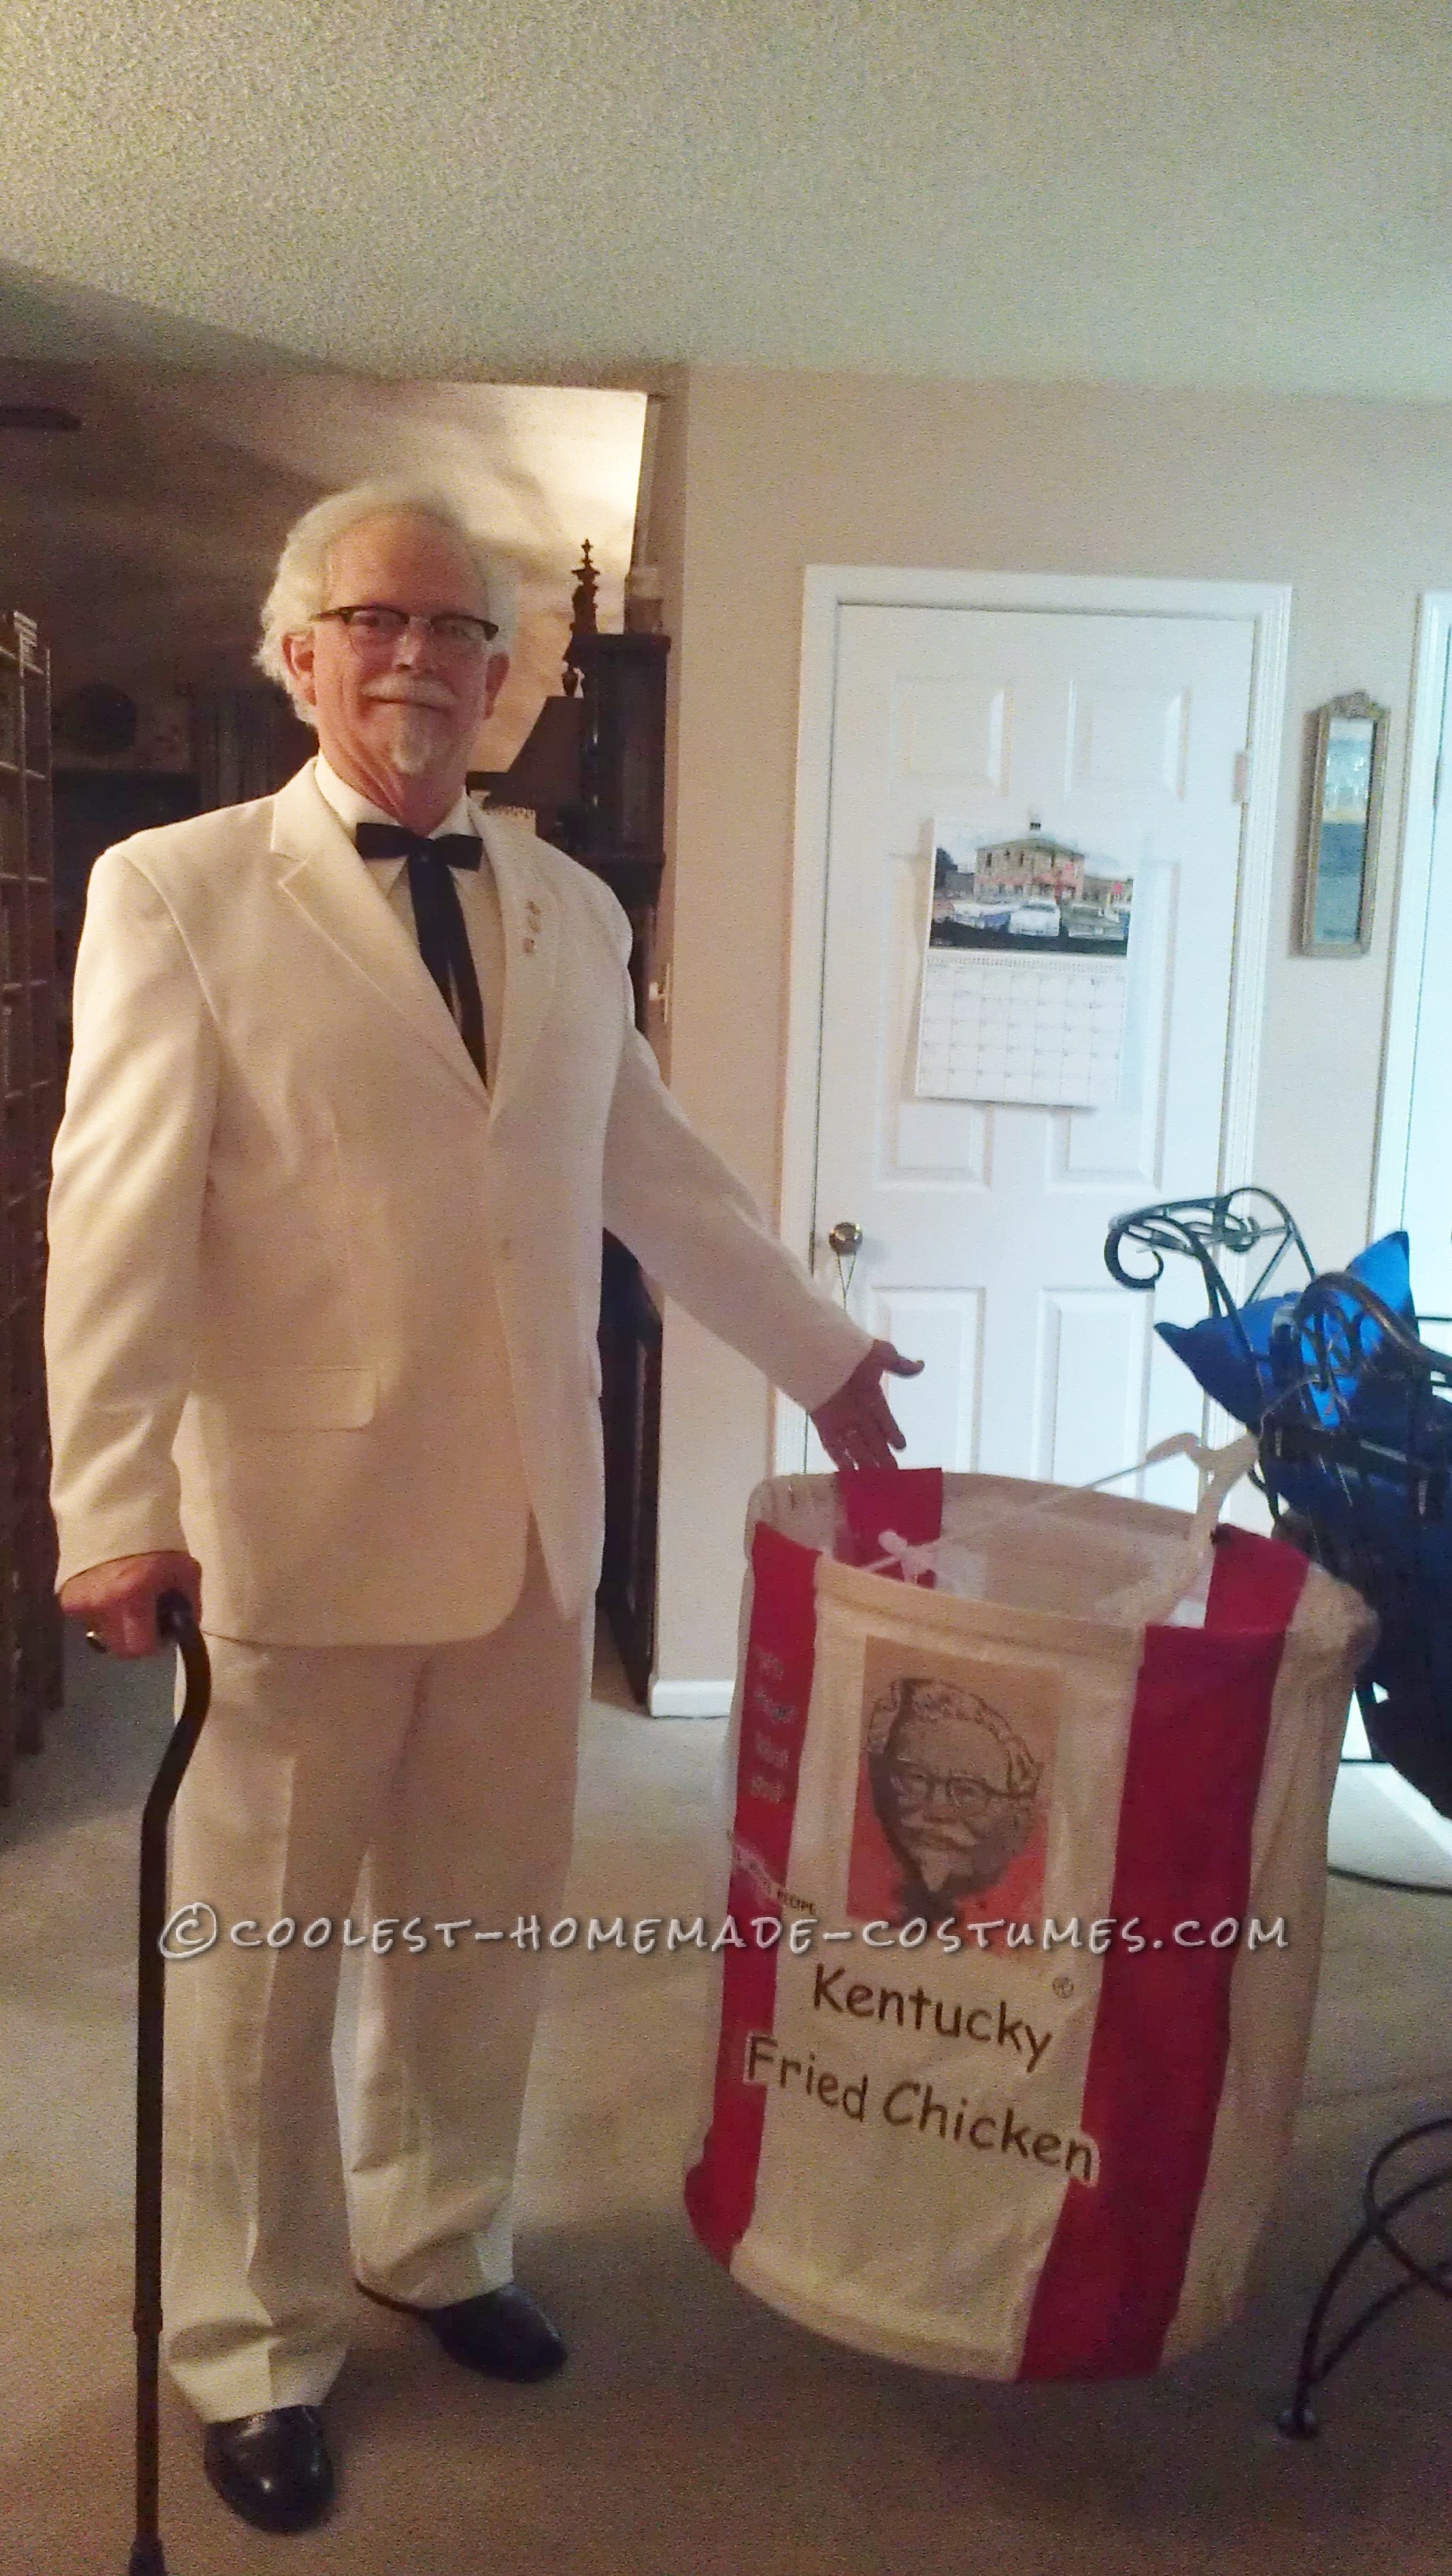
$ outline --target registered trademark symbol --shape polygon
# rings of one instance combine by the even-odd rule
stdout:
[[[1060,1976],[1054,1980],[1053,1992],[1060,2000],[1066,2000],[1074,1994],[1075,1990],[1074,1981],[1069,1976]]]

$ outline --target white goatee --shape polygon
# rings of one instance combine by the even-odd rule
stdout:
[[[390,706],[390,754],[393,766],[403,775],[418,775],[429,769],[438,757],[441,731],[447,724],[447,712],[408,702],[392,702]]]

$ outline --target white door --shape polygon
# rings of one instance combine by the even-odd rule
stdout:
[[[1082,1483],[1128,1465],[1157,1439],[1203,1420],[1194,1382],[1151,1333],[1156,1315],[1194,1321],[1206,1308],[1193,1266],[1174,1262],[1155,1300],[1116,1286],[1103,1265],[1104,1236],[1114,1215],[1153,1200],[1202,1194],[1255,1177],[1221,1173],[1221,1141],[1255,617],[846,605],[840,613],[832,740],[814,1248],[818,1279],[840,1277],[825,1237],[842,1220],[862,1229],[847,1301],[863,1323],[929,1363],[922,1379],[888,1390],[909,1442],[905,1461]],[[985,846],[1035,832],[1084,853],[1095,871],[1134,879],[1121,1063],[1113,1105],[1079,1110],[916,1096],[918,1016],[936,840],[946,822]],[[1156,1498],[1181,1504],[1194,1495],[1189,1469],[1176,1463],[1145,1481]]]
[[[1434,788],[1425,935],[1416,1005],[1416,1032],[1401,1220],[1410,1236],[1413,1289],[1427,1338],[1443,1348],[1452,1347],[1452,1331],[1431,1318],[1452,1316],[1452,1048],[1452,1017],[1445,998],[1452,989],[1452,679],[1444,646],[1440,676],[1441,720]]]
[[[1409,761],[1412,774],[1408,843],[1425,833],[1426,911],[1417,919],[1404,852],[1402,904],[1414,910],[1406,929],[1419,943],[1410,995],[1398,972],[1393,1001],[1392,1047],[1403,1037],[1395,1019],[1407,1013],[1412,1018],[1410,1087],[1388,1084],[1379,1149],[1376,1231],[1403,1225],[1409,1234],[1412,1282],[1422,1336],[1439,1349],[1452,1349],[1452,1148],[1447,1107],[1452,1098],[1452,1018],[1443,999],[1452,987],[1452,664],[1448,643],[1452,594],[1432,594],[1423,604],[1433,628],[1434,667],[1420,682]],[[1452,1892],[1452,1825],[1387,1765],[1374,1761],[1358,1709],[1353,1704],[1331,1818],[1328,1857],[1333,1867]],[[1385,883],[1389,821],[1384,815],[1382,870]]]

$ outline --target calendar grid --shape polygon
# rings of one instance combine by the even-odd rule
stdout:
[[[1124,1034],[1127,973],[1125,959],[1026,956],[929,948],[925,962],[916,1082],[918,1096],[1084,1108],[1112,1106],[1117,1099]]]

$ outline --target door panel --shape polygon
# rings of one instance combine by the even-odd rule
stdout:
[[[934,779],[950,776],[960,786],[985,789],[992,794],[1007,793],[1012,702],[1011,691],[988,680],[979,683],[929,679],[901,684],[897,692],[895,732],[900,766],[906,776]]]
[[[1137,1394],[1144,1367],[1145,1316],[1138,1302],[1107,1279],[1104,1287],[1041,1291],[1039,1305],[1039,1360],[1034,1473],[1064,1485],[1086,1483],[1105,1472],[1102,1462],[1106,1455],[1130,1463],[1138,1428]]]
[[[1070,683],[1068,706],[1068,755],[1064,792],[1103,792],[1141,797],[1184,797],[1190,720],[1190,690],[1152,686],[1121,688]]]
[[[981,1289],[965,1286],[924,1289],[883,1285],[872,1292],[868,1320],[874,1333],[927,1362],[921,1379],[897,1381],[893,1391],[893,1408],[917,1458],[936,1461],[948,1441],[957,1456],[972,1457],[976,1454],[983,1296]]]

